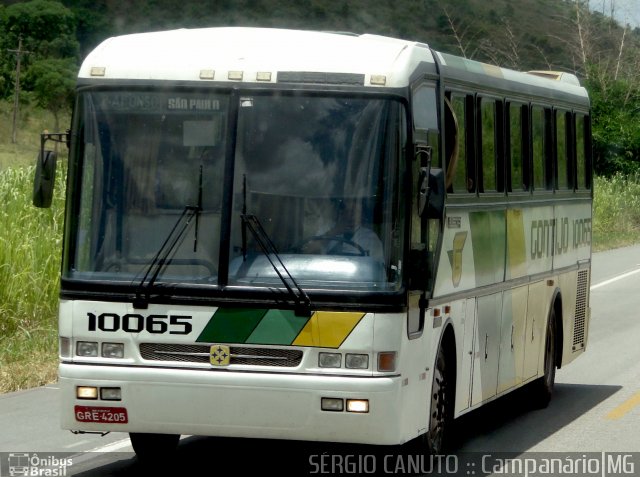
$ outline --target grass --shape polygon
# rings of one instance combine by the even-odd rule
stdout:
[[[24,106],[21,113],[16,145],[11,143],[12,105],[0,101],[0,393],[32,387],[52,382],[56,379],[57,365],[57,317],[64,197],[65,161],[60,161],[53,205],[50,209],[36,209],[31,202],[35,161],[39,147],[39,133],[47,122],[53,125],[53,120],[45,112]],[[61,152],[60,157],[66,156],[66,152]]]
[[[0,101],[0,393],[29,388],[55,381],[57,373],[57,316],[64,199],[65,160],[60,160],[54,202],[50,209],[37,209],[31,205],[32,184],[35,160],[39,146],[39,132],[47,125],[53,124],[53,118],[42,111],[23,107],[17,144],[11,144],[11,105]],[[637,243],[640,229],[640,176],[629,177],[615,176],[608,179],[596,177],[593,228],[593,250],[597,251]],[[60,151],[59,158],[66,157],[66,151]],[[68,118],[61,124],[69,124]]]
[[[23,166],[27,164],[34,164],[40,142],[40,133],[45,129],[51,129],[54,124],[53,115],[41,109],[25,105],[20,106],[19,120],[17,126],[16,143],[12,144],[13,118],[13,103],[0,100],[0,170],[10,167]],[[62,119],[63,128],[67,128],[70,121],[68,115]]]
[[[610,178],[596,177],[594,183],[593,228],[593,251],[600,251],[629,245],[640,242],[640,175],[630,176],[616,175]]]
[[[33,166],[19,167],[8,167],[0,171],[0,392],[46,383],[54,379],[57,350],[57,309],[63,216],[64,173],[58,174],[57,189],[52,209],[38,209],[31,205]]]

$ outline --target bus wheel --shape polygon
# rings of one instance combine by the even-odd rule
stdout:
[[[423,436],[426,442],[427,450],[431,455],[444,454],[446,450],[451,429],[453,410],[453,388],[454,384],[452,371],[448,368],[449,365],[444,348],[441,346],[439,350],[433,375],[433,381],[431,391],[431,400],[430,413],[428,421],[428,432]]]
[[[549,316],[547,326],[545,346],[544,365],[544,376],[533,382],[533,404],[535,408],[541,409],[547,407],[551,399],[555,382],[556,362],[556,318],[555,311],[553,308]]]
[[[134,433],[129,433],[131,444],[137,456],[140,460],[149,461],[153,459],[163,458],[168,454],[174,452],[180,439],[180,435],[166,434]]]

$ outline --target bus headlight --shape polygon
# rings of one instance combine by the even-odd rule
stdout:
[[[105,387],[100,389],[100,399],[102,400],[121,401],[121,388],[117,387]]]
[[[328,368],[341,368],[341,363],[342,355],[339,353],[331,353],[321,352],[318,356],[318,363],[319,367]]]
[[[344,410],[344,400],[340,398],[332,398],[323,397],[321,400],[321,409],[324,411],[340,412]]]
[[[346,399],[346,408],[347,412],[362,413],[369,413],[369,401],[365,399]]]
[[[78,341],[76,345],[76,355],[83,357],[98,357],[98,343],[94,342]]]
[[[93,386],[78,386],[76,389],[76,399],[90,399],[94,400],[98,398],[98,388]]]
[[[345,359],[345,367],[351,369],[368,369],[369,365],[369,356],[366,354],[353,354],[347,353]]]
[[[102,343],[102,347],[101,354],[102,352],[102,357],[119,359],[124,358],[124,343]]]

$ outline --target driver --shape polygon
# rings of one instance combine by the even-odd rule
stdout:
[[[378,236],[370,227],[372,221],[370,213],[365,213],[362,201],[357,199],[344,199],[338,205],[336,220],[334,226],[322,235],[312,240],[303,248],[306,253],[314,253],[358,255],[362,254],[371,257],[376,261],[383,262],[384,256],[382,243]]]

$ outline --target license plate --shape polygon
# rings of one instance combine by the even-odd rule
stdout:
[[[128,416],[126,408],[118,407],[107,407],[85,406],[80,406],[76,405],[74,409],[76,420],[80,422],[105,423],[120,424],[128,423]]]

